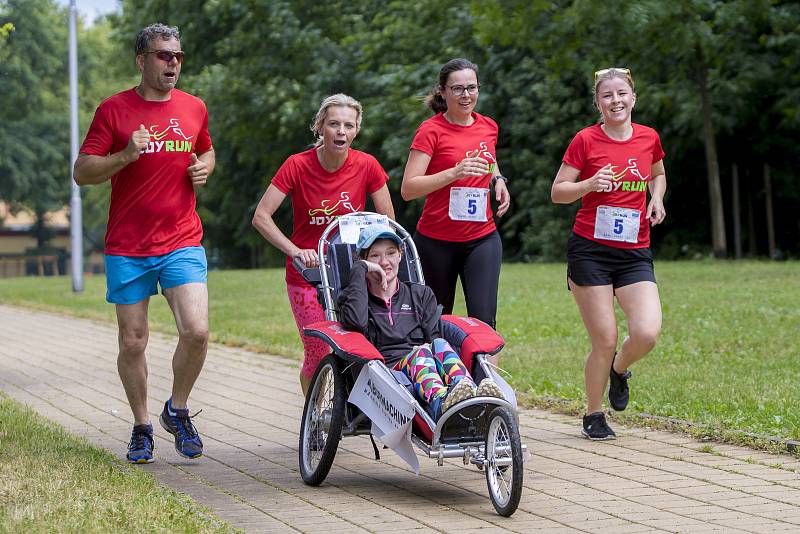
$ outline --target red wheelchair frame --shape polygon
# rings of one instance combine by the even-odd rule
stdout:
[[[329,473],[341,436],[372,434],[372,424],[365,414],[347,400],[356,378],[354,371],[370,361],[383,362],[383,355],[360,333],[346,330],[336,319],[336,297],[347,277],[355,252],[355,246],[343,243],[339,231],[340,219],[336,219],[325,229],[318,246],[320,268],[309,269],[296,260],[295,265],[307,281],[316,286],[327,320],[304,327],[305,335],[319,338],[329,345],[332,352],[322,360],[313,377],[305,402],[300,434],[299,461],[302,478],[309,485],[320,485]],[[465,465],[472,464],[485,471],[489,495],[499,515],[510,516],[516,510],[521,496],[525,448],[520,439],[515,397],[509,387],[510,398],[475,397],[456,404],[434,421],[409,390],[401,384],[384,364],[374,368],[390,377],[389,382],[396,385],[398,393],[413,400],[415,414],[413,419],[411,441],[427,457],[436,458],[440,467],[446,458],[462,458]],[[489,326],[474,318],[443,315],[440,323],[443,336],[456,351],[476,381],[488,376],[503,382],[486,359],[497,353],[504,347],[504,339]],[[424,278],[415,245],[409,234],[396,222],[386,219],[402,239],[403,257],[399,275],[401,280],[424,284]],[[345,216],[356,220],[368,221],[380,216],[366,211]]]

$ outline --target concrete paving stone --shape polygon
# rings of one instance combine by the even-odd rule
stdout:
[[[382,451],[382,462],[375,462],[368,437],[343,439],[330,474],[321,487],[304,486],[297,470],[297,434],[304,401],[296,385],[298,361],[211,344],[207,363],[192,393],[191,408],[204,410],[195,420],[206,445],[206,458],[190,462],[175,455],[171,436],[156,427],[156,464],[134,467],[153,474],[157,480],[207,505],[217,516],[248,532],[548,532],[629,532],[674,531],[688,532],[800,530],[800,473],[800,462],[795,457],[765,453],[724,444],[712,444],[719,456],[698,451],[705,444],[679,434],[615,424],[620,440],[596,444],[579,437],[579,418],[532,409],[520,413],[521,434],[533,455],[525,467],[525,487],[519,509],[510,521],[496,515],[488,497],[483,474],[452,459],[439,469],[433,461],[421,459],[422,472],[417,478],[392,451]],[[130,411],[116,371],[116,327],[112,324],[69,318],[0,305],[0,389],[76,434],[122,458],[130,431]],[[153,332],[148,345],[150,414],[155,421],[171,388],[171,358],[176,338]]]
[[[679,530],[671,530],[671,532],[677,532],[691,534],[709,534],[713,533],[736,534],[748,534],[748,531],[711,524],[704,524],[702,525],[696,525],[689,527],[685,527]]]
[[[732,519],[720,518],[715,521],[715,524],[719,524],[726,528],[735,529],[740,529],[749,532],[770,532],[783,530],[789,528],[794,528],[794,531],[797,532],[797,527],[787,523],[778,522],[768,519],[751,517],[747,519]]]

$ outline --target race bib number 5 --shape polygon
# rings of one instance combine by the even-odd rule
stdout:
[[[461,187],[454,187],[450,189],[449,208],[449,216],[451,220],[460,221],[486,222],[487,218],[486,214],[489,190],[483,188]]]
[[[622,242],[633,243],[637,243],[640,224],[640,218],[641,212],[638,210],[618,207],[602,206],[597,206],[596,215],[594,237],[601,239]]]

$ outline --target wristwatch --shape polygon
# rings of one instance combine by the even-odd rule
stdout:
[[[492,186],[494,186],[497,180],[501,180],[508,184],[508,178],[502,175],[494,175],[492,178]]]

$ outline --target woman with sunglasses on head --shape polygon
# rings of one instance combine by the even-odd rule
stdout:
[[[642,358],[654,347],[661,328],[662,314],[650,248],[650,227],[661,223],[665,217],[663,199],[666,189],[664,154],[658,134],[651,128],[632,122],[631,117],[636,100],[633,79],[628,69],[612,68],[595,72],[594,103],[601,114],[600,122],[578,132],[567,149],[552,187],[551,196],[553,202],[567,204],[582,199],[568,244],[567,279],[592,343],[585,367],[587,410],[583,420],[582,435],[593,440],[615,439],[615,434],[606,422],[602,407],[602,398],[609,380],[608,399],[612,408],[619,411],[628,407],[630,366]],[[614,309],[615,296],[627,318],[628,332],[617,352],[617,328]]]
[[[323,341],[302,335],[303,327],[311,323],[325,320],[324,311],[317,300],[316,289],[305,281],[292,264],[294,258],[299,258],[308,267],[319,267],[317,244],[324,230],[336,216],[364,210],[367,193],[372,200],[376,211],[394,218],[394,212],[387,184],[388,176],[376,159],[369,154],[350,148],[362,125],[362,108],[360,103],[351,97],[343,94],[335,94],[324,99],[311,125],[311,129],[318,138],[313,148],[289,157],[277,172],[258,205],[253,218],[253,224],[267,241],[286,254],[286,283],[290,304],[304,347],[304,359],[300,376],[301,387],[305,394],[320,360],[329,353],[329,348]],[[287,238],[274,222],[273,215],[287,196],[291,197],[293,212],[293,230],[291,238]]]
[[[402,197],[407,201],[425,196],[425,203],[414,238],[420,257],[426,282],[444,308],[444,313],[452,313],[457,277],[461,277],[468,315],[481,320],[495,328],[502,244],[492,216],[489,196],[495,197],[498,203],[497,216],[505,215],[510,203],[510,196],[496,160],[497,125],[493,120],[474,111],[479,95],[478,67],[467,59],[459,58],[448,61],[440,70],[438,83],[426,99],[426,105],[436,114],[420,125],[413,139],[401,187]]]

